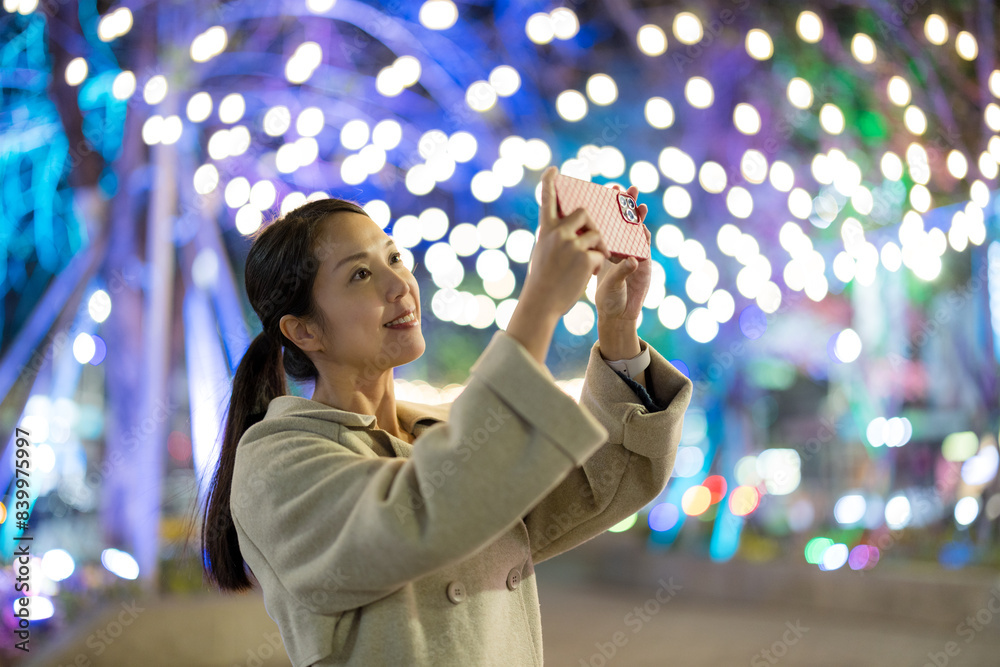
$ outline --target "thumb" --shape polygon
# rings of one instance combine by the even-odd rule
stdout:
[[[638,261],[633,256],[628,256],[616,265],[617,273],[623,276],[626,276],[633,272],[638,267]]]
[[[549,225],[555,224],[559,220],[557,199],[554,182],[555,176],[559,173],[557,168],[553,165],[546,169],[542,176],[541,206],[540,227],[542,224]]]
[[[605,260],[602,270],[603,278],[602,282],[613,286],[617,289],[624,285],[626,279],[637,267],[636,260],[632,257],[627,257],[617,263],[612,263]]]

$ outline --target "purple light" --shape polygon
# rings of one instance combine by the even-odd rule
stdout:
[[[672,365],[683,374],[690,379],[690,371],[687,365],[682,361],[678,359],[673,360],[668,360]]]
[[[766,332],[767,326],[766,316],[762,310],[754,304],[752,304],[743,309],[739,317],[739,324],[741,332],[749,339],[754,340],[760,337]]]
[[[848,563],[852,570],[858,570],[862,569],[867,565],[869,558],[869,547],[866,545],[856,545],[849,554]]]
[[[107,354],[107,346],[101,337],[95,334],[91,334],[95,347],[95,351],[93,356],[89,361],[90,364],[96,366],[103,362]]]
[[[673,503],[660,503],[653,508],[650,512],[648,521],[651,529],[660,532],[669,530],[676,525],[679,518],[679,510]]]
[[[837,339],[839,335],[839,332],[832,335],[829,339],[827,343],[826,348],[827,354],[830,360],[838,364],[842,363],[840,359],[837,356],[835,351]]]

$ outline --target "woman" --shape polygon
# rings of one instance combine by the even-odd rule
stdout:
[[[635,326],[649,282],[648,264],[631,259],[612,263],[601,235],[583,209],[559,219],[552,180],[556,168],[544,172],[538,236],[519,302],[505,331],[498,331],[475,364],[465,388],[451,405],[427,406],[394,399],[393,368],[417,359],[424,351],[418,286],[387,234],[354,203],[324,199],[296,209],[258,234],[245,262],[247,294],[264,330],[250,345],[235,375],[220,460],[206,507],[202,536],[207,576],[223,591],[251,589],[244,562],[262,588],[267,612],[278,625],[293,667],[340,665],[542,665],[542,636],[533,566],[598,535],[651,502],[667,484],[693,384],[636,335]],[[579,405],[556,385],[544,362],[557,321],[574,305],[595,273],[600,340],[592,347]],[[284,374],[316,383],[311,400],[287,394]]]

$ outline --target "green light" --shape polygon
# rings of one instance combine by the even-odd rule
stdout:
[[[857,125],[862,138],[866,144],[873,145],[880,142],[888,136],[888,127],[886,121],[880,114],[869,111],[864,111],[859,114]]]
[[[637,514],[633,514],[633,515],[627,518],[615,525],[608,529],[610,533],[611,532],[623,532],[629,529],[636,523],[638,516]]]
[[[826,549],[834,544],[832,539],[824,537],[816,537],[809,541],[805,548],[805,557],[807,562],[811,564],[817,564],[821,561],[823,553]]]
[[[979,438],[974,432],[970,431],[953,433],[945,437],[942,446],[942,454],[945,460],[953,462],[960,462],[966,460],[975,454],[979,448]]]

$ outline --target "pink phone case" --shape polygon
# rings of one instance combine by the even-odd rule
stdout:
[[[611,254],[648,259],[652,255],[638,216],[637,204],[626,192],[561,174],[557,174],[554,179],[558,212],[562,218],[581,207],[588,212],[602,234]]]

